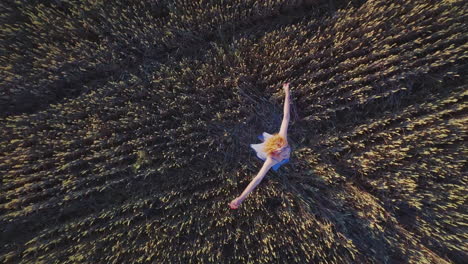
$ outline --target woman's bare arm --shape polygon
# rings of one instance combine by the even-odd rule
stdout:
[[[250,192],[252,192],[255,187],[260,183],[268,171],[273,165],[274,167],[274,160],[270,157],[269,158],[268,156],[259,172],[256,176],[245,189],[241,195],[239,197],[240,202],[241,202],[246,199],[246,198]]]
[[[285,97],[283,114],[283,118],[279,133],[282,137],[287,138],[287,134],[288,126],[290,119],[290,100],[289,83],[287,83],[283,85],[283,86],[285,93]]]

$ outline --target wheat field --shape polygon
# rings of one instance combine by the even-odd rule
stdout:
[[[1,1],[0,6],[0,263],[11,263],[411,263],[465,263],[468,258],[467,119],[468,2],[460,0],[442,1],[423,0],[400,1],[250,0],[174,0],[35,0],[27,1]],[[267,175],[238,210],[231,210],[227,204],[242,192],[262,165],[248,145],[258,142],[257,134],[277,132],[281,123],[284,95],[281,84],[291,82],[290,162]]]

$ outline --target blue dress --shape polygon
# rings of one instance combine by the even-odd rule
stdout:
[[[263,143],[257,144],[250,144],[250,145],[254,151],[255,151],[257,156],[260,160],[265,161],[267,157],[267,155],[263,150],[264,145],[266,140],[273,135],[265,132],[263,134],[258,136],[259,139],[263,141]],[[289,157],[288,159],[284,159],[280,162],[276,164],[273,167],[272,166],[273,170],[277,171],[279,168],[281,166],[289,161]]]

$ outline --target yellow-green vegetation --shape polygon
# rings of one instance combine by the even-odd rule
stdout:
[[[468,5],[466,1],[387,1],[383,0],[353,1],[244,1],[120,0],[111,2],[100,0],[24,1],[1,1],[0,7],[0,263],[384,263],[466,263],[467,255],[467,111]],[[277,172],[271,171],[238,210],[230,210],[228,203],[243,191],[262,165],[248,145],[259,141],[256,136],[265,131],[272,133],[280,128],[284,94],[280,85],[291,81],[292,102],[289,142],[293,148],[290,161]]]

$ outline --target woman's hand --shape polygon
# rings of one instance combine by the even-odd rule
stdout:
[[[286,94],[288,95],[290,91],[289,90],[289,83],[284,83],[283,86],[283,88]]]
[[[253,178],[249,184],[245,189],[240,196],[233,200],[231,202],[229,205],[231,209],[237,209],[239,206],[253,190],[262,180],[264,176],[265,176],[267,172],[272,166],[272,162],[273,162],[272,158],[268,156],[258,174]]]
[[[229,205],[231,209],[238,209],[239,206],[242,202],[242,200],[238,197],[234,199],[234,201],[233,199]]]

